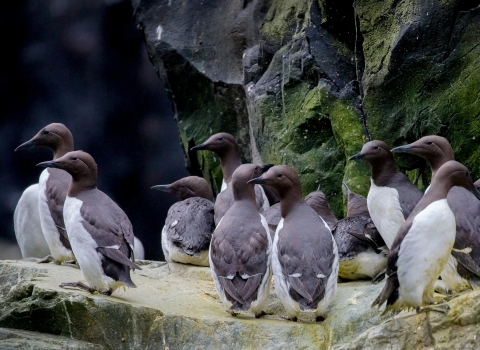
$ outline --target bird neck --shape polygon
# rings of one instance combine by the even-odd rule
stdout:
[[[287,192],[281,194],[280,204],[281,208],[281,217],[284,218],[300,203],[305,203],[305,202],[302,195],[300,190],[294,191],[296,190],[291,189]]]
[[[442,155],[444,156],[433,158],[435,159],[430,159],[429,162],[431,169],[432,174],[431,176],[432,180],[434,176],[440,167],[445,163],[450,160],[454,160],[454,158],[447,155]]]
[[[249,184],[245,183],[237,183],[233,184],[232,190],[234,199],[236,201],[245,201],[251,203],[256,206],[256,197],[254,188],[254,184]]]
[[[371,176],[374,183],[378,186],[385,186],[388,182],[391,177],[397,172],[395,164],[393,157],[389,157],[381,159],[371,162],[371,170],[372,168]]]
[[[57,159],[63,156],[69,152],[74,151],[74,147],[73,138],[72,140],[68,139],[62,139],[62,142],[58,143],[53,149],[54,153],[53,159]]]
[[[235,170],[242,164],[240,156],[236,150],[232,149],[228,151],[219,155],[222,172],[225,183],[229,183]]]

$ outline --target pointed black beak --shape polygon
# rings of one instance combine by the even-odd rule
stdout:
[[[396,153],[413,153],[415,149],[415,147],[411,147],[410,145],[405,145],[403,146],[399,146],[392,149],[391,148],[391,152]]]
[[[202,144],[195,146],[190,149],[190,151],[206,150],[210,147],[209,146],[208,144]]]
[[[475,196],[476,198],[480,200],[480,192],[475,185],[473,185],[471,191]]]
[[[362,155],[364,154],[358,153],[354,155],[349,158],[349,160],[357,160],[362,159],[366,156]]]
[[[155,185],[157,186],[152,186],[151,189],[159,190],[165,192],[172,192],[171,187],[170,189],[170,185]]]
[[[34,142],[30,140],[28,141],[27,141],[20,145],[14,150],[15,152],[21,150],[29,148],[35,146],[35,142]]]
[[[247,182],[249,185],[250,183],[257,184],[266,184],[265,180],[261,177],[257,177],[257,178],[252,179]]]
[[[274,166],[274,164],[265,164],[267,165],[263,165],[262,168],[262,173],[264,173]]]
[[[46,161],[37,164],[38,167],[51,168],[56,168],[63,169],[62,165],[63,164],[58,162],[52,161]]]

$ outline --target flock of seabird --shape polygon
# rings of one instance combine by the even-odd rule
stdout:
[[[391,149],[384,141],[369,141],[349,160],[365,160],[371,165],[371,185],[366,199],[344,184],[348,200],[346,217],[340,220],[332,213],[325,194],[319,189],[303,196],[299,177],[295,169],[287,165],[242,164],[239,146],[232,135],[221,132],[190,150],[210,150],[219,157],[223,176],[221,192],[215,197],[206,180],[196,176],[185,177],[171,184],[153,186],[152,189],[174,193],[179,201],[170,207],[160,236],[166,262],[209,266],[218,295],[228,312],[234,315],[245,312],[261,318],[272,285],[287,314],[287,319],[294,321],[305,311],[313,314],[317,322],[324,320],[334,300],[339,280],[369,279],[376,283],[385,280],[383,289],[371,306],[387,304],[385,310],[414,308],[420,311],[434,303],[434,292],[455,293],[480,286],[480,193],[472,180],[466,167],[455,161],[452,147],[444,137],[426,136],[411,144]],[[64,124],[54,123],[43,128],[30,140],[19,146],[16,151],[35,146],[48,146],[53,152],[53,160],[37,164],[44,169],[38,183],[27,188],[18,202],[14,217],[15,232],[23,257],[41,257],[40,263],[53,261],[58,264],[78,264],[86,282],[66,282],[61,285],[109,295],[119,287],[136,287],[130,276],[130,269],[140,269],[134,259],[144,259],[142,243],[135,238],[130,220],[119,206],[97,187],[97,166],[92,156],[82,151],[75,151],[72,135]],[[394,152],[413,154],[424,158],[431,166],[433,178],[424,194],[402,172],[396,171]]]

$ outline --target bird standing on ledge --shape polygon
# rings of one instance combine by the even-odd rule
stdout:
[[[434,302],[434,284],[447,262],[454,244],[456,228],[455,223],[455,217],[449,206],[446,198],[449,191],[453,186],[461,186],[471,191],[480,200],[480,193],[474,186],[466,167],[455,161],[448,161],[439,168],[433,179],[429,190],[418,203],[408,218],[398,231],[388,256],[387,265],[387,281],[381,293],[372,304],[380,306],[386,302],[387,306],[385,310],[394,309],[400,309],[408,307],[419,308]]]
[[[47,256],[39,262],[48,262],[53,259],[57,264],[67,261],[74,261],[75,257],[72,250],[65,227],[63,213],[63,208],[68,189],[71,181],[71,176],[66,172],[56,169],[44,169],[40,175],[38,196],[37,203],[39,214],[41,228],[49,248],[51,256]],[[53,152],[53,159],[59,158],[69,152],[74,150],[74,143],[72,134],[66,126],[60,123],[52,123],[43,128],[30,140],[17,147],[15,151],[21,150],[32,147],[43,146],[49,147]],[[26,214],[22,208],[17,208],[15,218],[19,219]],[[19,235],[31,234],[27,232]]]
[[[134,262],[134,236],[132,226],[127,216],[119,206],[103,192],[97,189],[97,166],[94,160],[89,154],[82,151],[72,151],[55,160],[39,163],[38,166],[64,170],[71,175],[72,179],[64,205],[64,218],[72,249],[88,285],[81,282],[72,282],[62,283],[61,287],[78,287],[93,293],[97,291],[108,296],[120,286],[136,287],[130,277],[130,268],[141,269]]]
[[[272,265],[276,293],[286,310],[290,320],[295,321],[302,310],[314,313],[317,321],[322,321],[326,316],[329,307],[333,301],[335,296],[337,285],[339,257],[336,245],[328,226],[322,218],[303,199],[299,177],[294,169],[285,165],[279,165],[271,168],[262,176],[249,181],[249,183],[261,184],[273,187],[280,197],[281,213],[281,220],[277,227],[272,248]]]
[[[391,246],[400,226],[402,225],[422,196],[421,191],[410,181],[406,175],[396,170],[395,161],[388,145],[384,141],[375,140],[367,143],[363,146],[361,152],[350,157],[350,160],[354,160],[365,159],[371,166],[371,185],[367,197],[367,204],[370,215],[378,231],[389,249]]]

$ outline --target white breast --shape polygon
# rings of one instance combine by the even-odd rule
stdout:
[[[446,198],[432,203],[415,217],[411,227],[401,244],[397,261],[400,297],[407,305],[414,307],[419,307],[427,303],[433,302],[434,283],[438,278],[448,259],[454,243],[456,230],[455,219],[454,215],[449,207]]]
[[[386,267],[387,259],[387,254],[377,253],[373,248],[369,247],[367,251],[359,253],[352,259],[347,259],[340,262],[339,273],[340,277],[350,280],[354,280],[374,277]]]
[[[210,266],[209,255],[209,250],[205,250],[200,252],[200,254],[193,256],[184,253],[182,249],[174,244],[167,236],[165,226],[164,226],[162,230],[161,241],[163,253],[164,253],[165,261],[170,262],[174,262],[186,264],[190,264],[199,266],[203,266],[207,267]]]
[[[279,259],[278,248],[279,234],[283,227],[284,219],[282,217],[277,227],[272,245],[272,268],[275,288],[275,292],[285,308],[287,313],[290,317],[297,316],[300,311],[298,303],[291,297],[289,293],[290,285],[286,278],[286,276],[283,272]]]
[[[61,262],[68,260],[76,260],[71,250],[67,249],[60,241],[60,236],[48,206],[46,194],[46,184],[50,175],[47,168],[41,174],[39,181],[39,189],[38,206],[41,225],[44,236],[50,250],[51,254],[56,261]]]
[[[389,250],[400,227],[405,221],[400,204],[398,191],[393,188],[382,186],[376,186],[372,179],[370,189],[367,198],[367,205],[372,219],[377,229],[384,240]]]
[[[227,184],[223,178],[222,180],[222,184],[220,193],[221,192],[222,192],[227,188]]]
[[[145,254],[144,247],[141,241],[136,237],[134,237],[134,255],[135,259],[144,260],[145,258]]]
[[[22,254],[23,258],[31,257],[42,258],[50,254],[50,250],[45,239],[41,226],[38,203],[39,191],[39,184],[34,184],[25,189],[20,198],[14,212],[14,227],[16,238]]]
[[[83,220],[80,211],[83,202],[77,198],[67,196],[64,206],[64,219],[71,246],[84,277],[90,287],[97,290],[106,289],[116,285],[114,280],[104,274],[101,264],[101,254],[95,250],[98,246],[92,237],[84,227],[82,223]]]

